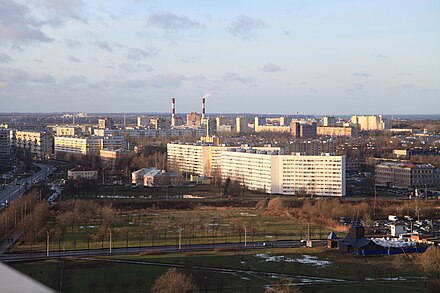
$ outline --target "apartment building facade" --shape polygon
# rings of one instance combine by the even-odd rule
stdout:
[[[222,153],[221,170],[222,178],[225,179],[237,180],[243,185],[252,190],[259,190],[266,193],[292,195],[344,196],[346,195],[345,182],[345,156],[332,156],[328,155],[318,156],[290,155],[282,155],[275,151],[260,151],[252,149],[230,149]]]
[[[53,153],[53,136],[46,132],[26,131],[10,130],[10,140],[11,144],[20,149],[24,149],[28,150],[33,158],[38,159],[42,159],[49,158]]]

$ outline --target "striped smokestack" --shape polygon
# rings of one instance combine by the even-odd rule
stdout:
[[[172,101],[172,110],[171,125],[173,127],[175,127],[175,99],[173,96]]]
[[[206,96],[202,97],[202,115],[201,120],[204,121],[205,121],[205,97]]]

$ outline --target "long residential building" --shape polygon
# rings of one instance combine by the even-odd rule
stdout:
[[[10,130],[10,138],[11,144],[20,149],[25,149],[29,151],[32,157],[38,159],[42,159],[47,158],[51,156],[53,152],[53,136],[46,132],[28,131]]]
[[[119,136],[99,137],[101,136],[92,136],[90,137],[55,137],[54,150],[55,148],[55,154],[68,154],[95,155],[99,154],[100,150],[107,149],[120,149],[125,147],[125,143],[123,137]]]
[[[376,165],[375,169],[376,177],[376,186],[382,186],[398,188],[434,188],[440,186],[440,174],[436,168],[430,164],[417,164],[401,162],[386,162]]]
[[[221,168],[221,174],[223,179],[229,179],[238,181],[244,186],[252,190],[258,190],[267,193],[274,194],[297,195],[340,196],[345,196],[346,192],[345,185],[345,156],[332,156],[328,155],[318,156],[288,155],[282,155],[275,151],[260,151],[253,149],[230,149],[222,153]]]
[[[197,143],[193,144],[183,143],[169,143],[167,146],[167,164],[169,169],[178,172],[183,172],[206,176],[213,176],[213,172],[220,170],[223,151],[233,148],[240,148],[240,146],[236,146],[232,147],[223,145],[217,146],[211,143]],[[264,147],[255,147],[255,149],[275,151],[281,151],[280,147],[262,146]]]
[[[355,136],[357,135],[357,131],[358,130],[353,127],[345,127],[339,126],[341,127],[333,126],[318,126],[317,129],[317,135],[327,136],[340,137],[350,137]]]

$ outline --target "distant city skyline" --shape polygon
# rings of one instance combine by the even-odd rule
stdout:
[[[0,0],[0,112],[31,112],[142,113],[155,112],[170,113],[172,96],[176,97],[176,113],[201,112],[201,96],[211,93],[207,100],[207,113],[243,113],[321,115],[378,114],[437,114],[440,103],[440,1],[287,1],[199,1],[142,0],[124,1],[24,1]]]

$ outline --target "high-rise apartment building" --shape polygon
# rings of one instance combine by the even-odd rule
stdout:
[[[98,128],[101,129],[114,129],[115,127],[115,125],[112,119],[108,117],[106,118],[102,118],[98,119]]]
[[[320,156],[286,155],[282,155],[275,151],[260,151],[252,149],[233,149],[222,152],[221,167],[221,174],[223,179],[229,179],[238,181],[244,186],[252,190],[258,190],[267,193],[275,194],[296,195],[339,196],[345,196],[345,156],[332,156],[328,155]]]
[[[390,128],[389,121],[383,119],[381,115],[361,116],[355,115],[351,117],[351,123],[357,126],[360,130],[364,131],[377,130],[382,130]]]
[[[336,118],[333,116],[325,116],[323,119],[323,126],[329,127],[333,127],[336,126]]]
[[[46,132],[24,131],[12,130],[10,131],[11,145],[15,145],[18,149],[24,149],[28,150],[33,158],[38,159],[43,159],[47,158],[51,156],[53,152],[53,136]]]
[[[10,139],[10,133],[9,129],[4,129],[0,128],[0,169],[2,168],[6,168],[10,167],[11,162]]]
[[[294,138],[316,138],[317,134],[317,123],[315,122],[304,123],[302,122],[292,121],[290,124],[290,130]]]

